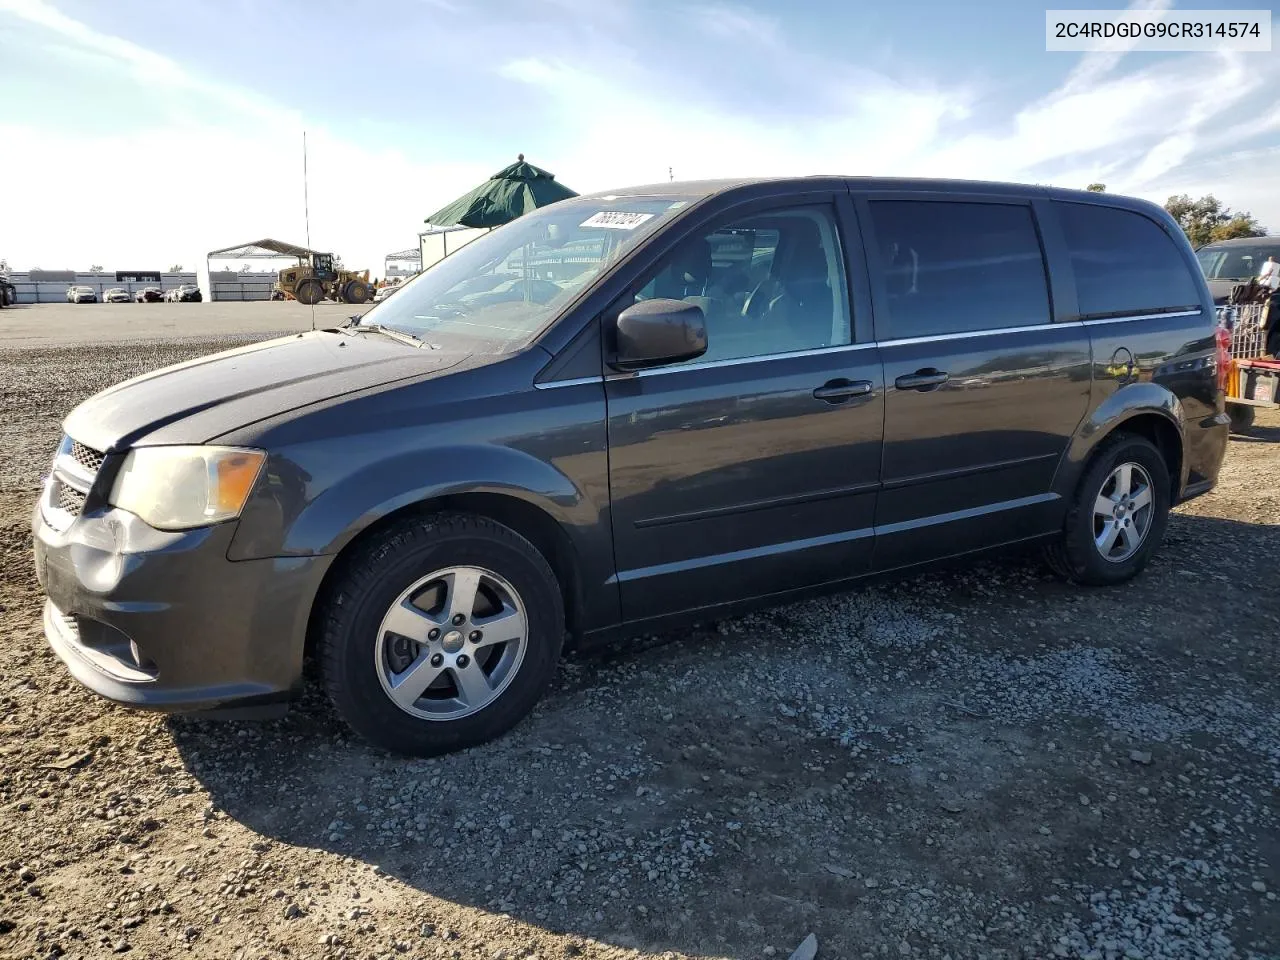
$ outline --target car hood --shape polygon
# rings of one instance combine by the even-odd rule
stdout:
[[[1238,285],[1249,282],[1247,280],[1231,279],[1216,280],[1212,279],[1207,281],[1210,292],[1214,300],[1215,304],[1220,305],[1226,303],[1229,298],[1232,288]]]
[[[319,331],[269,340],[166,367],[117,384],[80,403],[64,420],[64,431],[78,441],[102,452],[115,452],[134,445],[199,443],[262,419],[342,395],[398,381],[436,375],[466,359],[468,353],[413,347],[376,334],[356,335]]]

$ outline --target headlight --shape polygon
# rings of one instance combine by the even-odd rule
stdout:
[[[136,448],[130,451],[115,480],[110,498],[112,504],[136,515],[153,527],[160,529],[180,529],[198,527],[238,517],[258,476],[265,458],[265,452],[250,449],[208,446],[160,446]]]

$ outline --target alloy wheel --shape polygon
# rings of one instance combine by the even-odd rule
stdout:
[[[1137,463],[1128,462],[1117,465],[1108,476],[1095,501],[1093,512],[1093,529],[1095,546],[1102,557],[1111,563],[1121,563],[1132,557],[1142,545],[1151,527],[1154,512],[1152,482],[1146,470]]]
[[[528,621],[523,603],[512,585],[494,572],[473,566],[457,566],[434,571],[404,590],[383,617],[375,645],[375,666],[383,691],[401,709],[418,718],[437,721],[457,720],[476,713],[498,698],[516,675],[527,649]]]

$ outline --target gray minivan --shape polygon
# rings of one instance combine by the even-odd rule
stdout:
[[[387,749],[426,755],[473,745],[506,731],[531,709],[551,678],[564,645],[661,629],[1013,544],[1040,544],[1053,570],[1082,585],[1118,584],[1138,574],[1160,542],[1170,507],[1213,486],[1227,443],[1223,342],[1206,284],[1183,233],[1159,206],[1111,195],[992,183],[823,177],[656,185],[559,201],[473,241],[346,326],[274,339],[143,375],[89,398],[70,413],[33,521],[47,639],[79,680],[120,703],[165,710],[276,709],[301,686],[305,656],[314,655],[335,708],[358,733]]]
[[[1227,301],[1233,287],[1256,277],[1270,256],[1280,262],[1280,236],[1242,238],[1213,242],[1197,248],[1195,252],[1216,304],[1221,304]]]

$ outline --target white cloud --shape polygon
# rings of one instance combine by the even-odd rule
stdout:
[[[761,15],[753,11],[725,3],[709,3],[689,7],[688,12],[697,26],[710,35],[731,41],[748,41],[766,47],[772,46],[780,42],[778,21],[774,18]]]
[[[635,9],[588,0],[553,0],[556,7],[575,9],[573,35],[539,29],[536,53],[514,53],[477,69],[512,85],[510,104],[542,129],[531,159],[580,192],[665,180],[670,166],[679,179],[832,173],[1007,179],[1078,186],[1100,179],[1112,189],[1162,200],[1172,193],[1212,193],[1280,231],[1280,195],[1274,138],[1280,119],[1269,92],[1280,82],[1280,64],[1263,56],[1204,54],[1142,59],[1147,55],[1118,51],[1082,57],[1057,88],[998,108],[977,89],[913,68],[906,79],[814,55],[790,42],[782,23],[722,1],[677,8],[702,27],[695,40],[702,58],[665,57],[622,43],[637,30]],[[7,14],[23,20],[85,84],[105,72],[131,80],[168,119],[106,135],[54,124],[0,124],[7,185],[3,255],[19,265],[83,266],[92,261],[135,267],[194,262],[204,251],[265,236],[304,242],[301,170],[301,113],[267,96],[199,74],[170,57],[123,38],[104,35],[56,10],[47,0],[0,0],[0,29]],[[381,270],[385,252],[414,245],[422,218],[512,159],[505,151],[484,169],[462,162],[428,163],[309,121],[312,245],[341,253],[350,265]],[[732,95],[716,65],[740,65],[744,43],[756,51],[747,63],[759,88],[781,91],[774,100]],[[422,0],[450,17],[467,16],[456,0]],[[470,135],[497,139],[492,124]]]
[[[91,262],[137,268],[164,267],[178,261],[192,270],[206,251],[267,236],[303,244],[305,231],[302,166],[303,120],[299,112],[254,93],[196,75],[173,60],[70,19],[42,0],[0,0],[0,14],[8,13],[49,31],[56,39],[51,46],[92,57],[92,67],[113,66],[147,87],[155,97],[175,102],[169,122],[113,135],[97,135],[62,125],[34,126],[0,123],[0,143],[6,144],[6,243],[16,245],[3,252],[13,264],[51,268],[86,266]],[[385,253],[415,245],[424,215],[473,186],[478,174],[469,164],[417,164],[399,152],[350,141],[317,124],[307,132],[311,238],[314,248],[340,252],[348,265],[382,274]]]
[[[1070,73],[1059,91],[1064,94],[1070,94],[1080,90],[1090,88],[1116,69],[1126,54],[1138,44],[1140,38],[1114,37],[1102,41],[1104,49],[1084,54]],[[1159,12],[1169,10],[1172,6],[1172,0],[1136,0],[1126,8],[1133,11]]]
[[[760,71],[783,86],[798,77],[809,82],[809,110],[760,117],[748,97],[733,105],[699,96],[692,86],[687,96],[671,95],[662,67],[618,69],[605,55],[581,55],[571,65],[529,56],[508,64],[505,76],[533,86],[551,103],[550,114],[565,157],[561,179],[580,189],[660,180],[671,165],[679,178],[785,174],[839,173],[1013,180],[1079,187],[1100,179],[1112,190],[1160,199],[1187,189],[1238,197],[1234,202],[1280,229],[1280,209],[1274,205],[1274,177],[1263,165],[1241,161],[1215,179],[1196,176],[1193,189],[1191,165],[1275,130],[1280,120],[1267,92],[1280,82],[1280,65],[1260,55],[1209,53],[1151,59],[1123,48],[1082,57],[1056,89],[1029,99],[1001,116],[971,88],[933,84],[926,75],[912,83],[821,59],[787,46],[786,36],[764,27],[757,32],[775,46],[776,55],[760,59]],[[741,33],[727,6],[719,5],[721,28]],[[1141,0],[1135,9],[1167,9],[1168,0]]]

